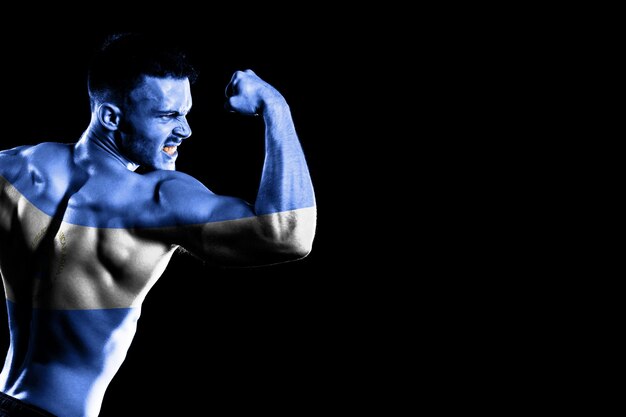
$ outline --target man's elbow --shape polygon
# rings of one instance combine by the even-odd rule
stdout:
[[[302,259],[308,256],[312,250],[313,243],[313,239],[301,239],[303,238],[298,239],[296,238],[289,246],[288,252],[292,260]]]
[[[299,226],[295,229],[296,231],[293,236],[292,239],[293,252],[297,259],[302,259],[309,255],[312,250],[316,229],[317,221],[316,210],[313,208],[307,210],[305,215],[301,215],[299,222]]]
[[[286,239],[281,239],[281,242],[277,246],[278,251],[280,252],[290,260],[295,260],[302,259],[308,256],[312,252],[315,230],[315,225],[309,225],[309,227],[303,228],[304,227],[299,228],[297,232],[293,233]]]
[[[311,253],[316,229],[316,215],[315,208],[310,208],[292,212],[287,215],[278,216],[274,218],[276,222],[272,225],[276,226],[271,234],[276,252],[290,260],[298,260],[306,257]]]

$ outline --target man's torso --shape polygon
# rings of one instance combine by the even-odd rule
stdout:
[[[82,166],[76,162],[72,145],[44,144],[34,147],[19,148],[0,154],[0,263],[10,319],[11,345],[0,379],[0,390],[60,415],[97,415],[97,410],[85,410],[86,404],[100,404],[106,387],[121,364],[134,335],[141,304],[146,294],[164,270],[176,247],[162,239],[155,239],[157,229],[168,224],[167,214],[159,200],[159,188],[165,173],[139,175],[127,170],[112,170],[104,166]],[[59,404],[57,398],[75,398],[75,404]]]

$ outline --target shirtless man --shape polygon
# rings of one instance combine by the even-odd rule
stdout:
[[[105,390],[120,367],[134,336],[144,297],[164,271],[176,248],[181,247],[212,263],[229,266],[250,266],[278,263],[303,258],[310,252],[316,225],[315,199],[309,174],[288,106],[281,94],[249,70],[235,73],[226,89],[228,109],[246,115],[258,114],[265,122],[265,158],[260,186],[254,206],[236,198],[216,195],[192,177],[174,170],[179,147],[192,133],[186,117],[192,106],[190,86],[195,74],[182,55],[153,44],[150,39],[136,35],[113,38],[94,59],[89,74],[91,123],[76,144],[44,143],[0,152],[0,264],[9,318],[10,344],[0,379],[0,416],[96,417],[99,413]],[[135,172],[141,165],[143,174]]]

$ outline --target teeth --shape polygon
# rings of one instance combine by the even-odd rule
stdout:
[[[168,155],[172,156],[176,151],[177,147],[175,146],[165,146],[163,149],[163,151],[167,153]]]

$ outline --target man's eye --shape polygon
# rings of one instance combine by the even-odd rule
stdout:
[[[160,116],[161,118],[166,119],[172,119],[177,117],[178,116],[174,113],[170,113],[172,114],[165,114]]]

